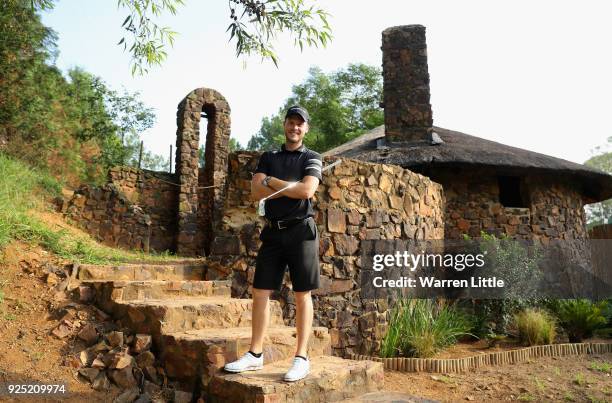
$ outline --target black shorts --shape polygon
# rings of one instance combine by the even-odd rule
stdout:
[[[262,243],[257,256],[253,288],[273,290],[280,290],[286,268],[289,267],[291,281],[294,291],[301,292],[316,289],[320,287],[319,278],[320,274],[319,263],[319,235],[313,217],[285,229],[275,229],[266,225],[259,236]]]

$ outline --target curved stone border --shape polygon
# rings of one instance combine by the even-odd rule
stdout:
[[[456,359],[432,359],[399,357],[395,358],[385,358],[356,354],[349,354],[347,358],[355,360],[369,360],[383,363],[385,369],[397,370],[407,372],[425,372],[442,373],[461,372],[486,366],[512,364],[523,362],[533,358],[553,356],[561,356],[585,354],[612,353],[612,343],[567,343],[561,344],[535,346],[507,351],[491,353]]]

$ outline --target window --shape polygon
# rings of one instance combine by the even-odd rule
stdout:
[[[520,177],[514,176],[498,176],[499,194],[499,202],[505,207],[517,207],[522,208],[529,207],[528,204],[523,182]]]

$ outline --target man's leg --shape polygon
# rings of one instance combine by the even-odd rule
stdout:
[[[269,298],[272,290],[260,289],[252,288],[253,298],[252,325],[252,333],[250,351],[256,354],[262,353],[263,348],[263,340],[269,320]]]
[[[306,291],[304,292],[295,292],[296,304],[296,318],[297,344],[296,355],[306,357],[307,352],[308,340],[311,333],[313,318],[313,309],[311,291]]]

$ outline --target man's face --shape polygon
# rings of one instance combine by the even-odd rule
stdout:
[[[309,128],[308,123],[303,120],[299,115],[291,115],[285,119],[284,124],[284,129],[286,140],[287,142],[296,144],[302,141]]]

